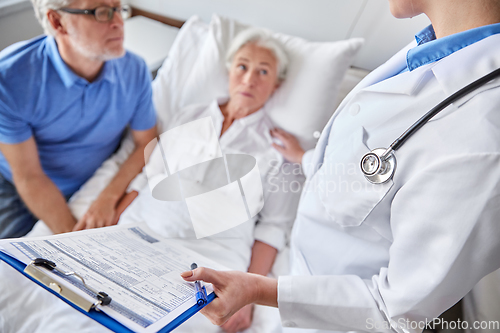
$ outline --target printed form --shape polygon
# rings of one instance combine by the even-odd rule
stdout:
[[[196,304],[193,285],[182,280],[180,273],[190,269],[191,263],[195,262],[200,266],[224,270],[225,268],[193,251],[183,248],[176,239],[164,239],[154,236],[145,224],[109,227],[53,236],[27,239],[6,240],[1,243],[6,252],[26,264],[37,258],[43,258],[55,262],[59,268],[66,272],[73,271],[82,276],[90,287],[106,293],[113,299],[108,306],[97,306],[100,310],[136,332],[156,332],[165,326],[191,307]],[[57,274],[53,274],[56,278],[65,280],[64,285],[72,284],[73,290],[95,301],[95,295],[84,288],[80,280],[74,277],[63,277]],[[207,284],[207,295],[214,291]]]

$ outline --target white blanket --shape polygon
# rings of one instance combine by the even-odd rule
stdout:
[[[112,332],[106,328],[88,317],[83,315],[52,294],[37,285],[3,262],[0,262],[0,333],[58,333],[74,332],[89,333]],[[281,332],[281,326],[279,320],[279,314],[277,309],[259,306],[255,307],[254,318],[252,327],[244,332],[246,333]],[[193,333],[206,332],[223,332],[220,328],[211,324],[207,319],[198,313],[174,331],[177,332]]]
[[[23,276],[5,263],[0,262],[0,332],[4,333],[33,332],[110,332],[105,327],[83,315],[50,293]],[[69,205],[72,212],[77,218],[82,216],[101,191],[107,185],[123,162],[133,149],[133,141],[127,136],[118,152],[105,162],[92,178],[71,198]],[[232,269],[244,270],[249,263],[242,261],[241,251],[228,251],[228,246],[238,246],[238,241],[230,240],[223,242],[214,240],[196,241],[186,240],[184,245]],[[244,332],[250,333],[273,332],[281,332],[281,327],[278,310],[271,308],[256,306],[252,327]],[[179,332],[223,332],[220,328],[213,325],[201,314],[197,314],[174,331]],[[275,275],[286,274],[288,265],[288,251],[283,251],[279,255],[273,270]],[[50,229],[40,220],[26,237],[44,236],[52,234]],[[126,210],[130,210],[119,223],[129,223],[138,221],[138,215],[132,212],[143,209],[132,205]]]

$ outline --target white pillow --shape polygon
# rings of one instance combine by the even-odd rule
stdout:
[[[321,131],[334,111],[341,82],[346,72],[363,43],[363,39],[359,38],[335,42],[310,42],[300,38],[278,33],[272,34],[285,45],[289,55],[290,62],[286,79],[266,104],[265,110],[275,125],[297,136],[305,150],[314,147],[316,140],[313,136],[314,131]],[[192,17],[182,27],[176,40],[153,85],[154,102],[161,122],[168,121],[172,114],[189,104],[210,103],[214,98],[228,96],[228,75],[225,63],[226,52],[233,38],[241,31],[249,27],[234,20],[213,15],[210,25],[203,23],[199,17]]]

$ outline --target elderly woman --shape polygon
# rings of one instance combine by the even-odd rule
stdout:
[[[285,78],[288,60],[284,47],[263,30],[250,29],[243,32],[235,38],[227,54],[229,78],[229,98],[215,100],[210,105],[192,105],[182,110],[164,126],[163,131],[201,119],[211,118],[222,154],[243,154],[255,157],[262,180],[264,199],[264,206],[256,216],[235,227],[210,237],[197,239],[185,201],[159,201],[153,197],[145,173],[139,174],[131,184],[128,193],[119,204],[118,211],[122,213],[118,223],[146,222],[151,229],[164,237],[181,239],[183,245],[231,269],[264,275],[269,273],[278,251],[284,247],[294,219],[299,195],[290,191],[276,191],[275,181],[280,177],[286,177],[277,171],[283,160],[280,154],[272,148],[271,123],[265,112],[265,103]],[[4,293],[4,302],[10,306],[0,310],[0,328],[2,328],[2,318],[9,318],[6,331],[20,331],[16,324],[18,310],[16,306],[24,300],[7,290],[9,284],[18,285],[20,281],[14,280],[19,275],[5,278],[0,286],[0,293]],[[238,332],[251,326],[254,306],[248,305],[241,310],[222,328],[227,332]],[[182,332],[220,332],[220,328],[213,325],[201,314],[197,314],[175,331]],[[62,325],[58,328],[61,332],[69,323],[57,319],[66,317],[65,313],[72,310],[64,306],[57,307],[61,303],[43,290],[38,297],[40,302],[45,302],[44,308],[58,309],[59,313],[56,320],[41,325]],[[146,168],[150,177],[163,177],[163,158],[158,146],[152,153]],[[91,332],[106,330],[89,320],[88,328]],[[80,200],[77,193],[70,204],[86,206]],[[88,224],[79,224],[76,229],[97,227],[88,220]],[[41,235],[42,227],[35,230],[30,236]],[[27,290],[38,287],[29,285],[23,286]],[[46,319],[53,318],[48,313]],[[17,321],[24,327],[26,323]]]
[[[275,173],[282,162],[281,155],[272,148],[272,139],[270,132],[273,127],[265,112],[265,104],[285,78],[288,60],[286,53],[282,45],[265,31],[258,29],[248,29],[236,36],[228,51],[227,58],[227,66],[229,74],[229,97],[215,100],[210,105],[192,105],[179,112],[176,117],[166,124],[164,130],[210,116],[223,153],[240,154],[247,154],[255,157],[261,174],[265,201],[264,207],[256,217],[236,227],[211,237],[194,241],[195,235],[188,210],[184,201],[160,201],[154,198],[147,184],[148,179],[163,174],[163,159],[159,147],[155,148],[146,167],[148,171],[147,178],[144,171],[131,183],[130,190],[119,205],[119,211],[127,207],[120,218],[119,224],[145,221],[155,231],[165,237],[190,239],[187,246],[231,268],[266,276],[270,271],[278,251],[284,247],[287,234],[290,230],[295,215],[298,198],[298,193],[273,191],[270,177],[284,177]],[[253,305],[249,305],[240,310],[223,328],[227,332],[237,332],[249,327],[252,320]],[[206,332],[217,327],[206,328]]]

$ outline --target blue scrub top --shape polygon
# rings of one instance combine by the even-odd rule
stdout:
[[[156,124],[156,117],[152,101],[151,78],[145,62],[139,57],[128,52],[123,57],[105,62],[97,79],[91,83],[75,74],[64,62],[60,56],[55,39],[50,36],[43,36],[31,40],[14,44],[0,52],[0,142],[10,144],[20,143],[32,137],[35,139],[42,168],[47,175],[66,196],[75,192],[118,147],[124,129],[128,126],[134,130],[148,130]],[[12,175],[10,167],[0,152],[0,173],[12,183]]]

